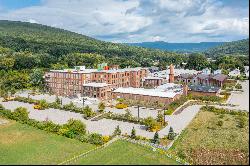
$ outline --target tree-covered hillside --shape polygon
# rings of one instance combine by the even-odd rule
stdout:
[[[60,29],[42,25],[21,22],[9,21],[0,21],[0,46],[10,49],[17,52],[26,51],[38,54],[42,54],[47,53],[54,61],[50,63],[54,63],[59,61],[65,56],[72,53],[94,53],[103,56],[104,60],[111,63],[117,63],[124,67],[129,65],[132,66],[146,66],[155,64],[156,62],[160,62],[159,66],[164,67],[168,64],[172,62],[177,63],[181,63],[184,56],[174,53],[137,47],[127,46],[127,45],[111,43],[98,40],[79,34]],[[178,56],[178,58],[174,57]]]
[[[220,46],[215,47],[210,49],[206,51],[206,54],[211,57],[216,57],[216,56],[228,54],[233,55],[249,55],[249,39],[242,39],[244,40],[235,41],[226,43]]]
[[[163,50],[172,51],[183,53],[184,53],[202,52],[210,48],[212,48],[223,44],[225,42],[209,42],[191,43],[170,43],[162,41],[157,41],[155,42],[151,42],[133,43],[126,43],[127,45],[138,46],[146,48],[151,48]]]

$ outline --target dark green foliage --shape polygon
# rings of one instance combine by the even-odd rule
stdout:
[[[70,119],[64,126],[63,124],[63,128],[67,128],[69,130],[68,132],[72,133],[73,135],[77,135],[84,134],[82,135],[86,134],[86,125],[81,122],[80,120],[76,120]]]
[[[79,120],[75,120],[71,119],[65,124],[61,126],[62,125],[55,124],[51,121],[48,120],[40,122],[33,119],[29,119],[27,110],[25,109],[27,108],[19,107],[13,112],[9,111],[11,110],[6,110],[0,103],[0,116],[10,119],[12,119],[17,121],[37,128],[49,132],[58,134],[69,138],[73,138],[83,142],[88,142],[97,145],[101,145],[104,143],[102,139],[102,135],[100,134],[96,134],[96,133],[88,135],[86,133],[86,125]]]
[[[207,67],[209,63],[208,63],[207,59],[204,54],[197,53],[194,53],[190,54],[188,59],[187,64],[185,67],[189,69],[193,69],[198,70],[198,71],[203,69]]]
[[[92,133],[94,134],[90,134],[88,138],[88,142],[96,145],[102,145],[103,144],[102,135],[97,133]]]
[[[129,136],[133,139],[137,138],[136,137],[136,131],[134,127],[133,128],[131,132],[131,136]]]
[[[152,143],[157,144],[161,143],[160,142],[160,140],[158,132],[156,131],[154,135],[154,137],[152,141]]]
[[[105,109],[105,103],[101,102],[98,104],[98,106],[99,112],[103,112]]]
[[[86,118],[87,118],[91,117],[95,115],[95,112],[92,111],[92,107],[91,109],[87,104],[87,106],[83,108],[83,112]]]
[[[25,122],[29,119],[27,109],[23,107],[19,107],[15,109],[13,113],[13,115],[14,119],[18,121]]]
[[[22,56],[23,61],[18,62],[15,68],[18,69],[25,67],[23,62],[27,62],[30,68],[37,67],[48,67],[60,61],[61,62],[65,61],[68,66],[78,65],[80,62],[81,65],[92,66],[104,60],[112,64],[118,64],[122,67],[131,66],[131,67],[138,66],[149,66],[153,65],[153,61],[159,61],[159,66],[165,68],[167,64],[174,63],[179,64],[185,60],[187,56],[163,51],[130,46],[123,44],[116,44],[108,42],[104,42],[82,35],[64,30],[37,24],[9,21],[0,21],[0,46],[12,49],[17,52],[27,51],[37,54],[35,55],[28,55],[24,57]],[[86,54],[77,54],[79,53],[88,53]]]
[[[202,109],[200,110],[214,112],[220,114],[228,114],[241,116],[245,116],[245,117],[249,115],[248,112],[242,111],[237,111],[221,108],[217,108],[213,106],[204,106],[200,108]]]
[[[223,121],[221,120],[220,119],[217,123],[218,126],[222,126],[223,125]]]
[[[115,129],[113,133],[113,136],[121,135],[121,130],[119,126],[119,124]]]
[[[176,133],[174,131],[172,127],[170,127],[169,132],[167,138],[170,140],[174,140],[175,136],[176,138]]]
[[[245,55],[249,55],[249,39],[242,39],[244,40],[235,41],[226,43],[220,46],[218,46],[214,48],[209,49],[206,53],[207,54],[212,57],[218,56],[224,54],[232,54]]]

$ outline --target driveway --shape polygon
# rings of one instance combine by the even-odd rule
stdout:
[[[242,88],[243,92],[235,92],[237,91],[231,92],[231,96],[229,98],[227,102],[228,104],[232,104],[237,105],[234,109],[236,109],[245,110],[249,112],[249,80],[245,80],[247,81],[241,82],[239,80],[239,82],[242,86]]]

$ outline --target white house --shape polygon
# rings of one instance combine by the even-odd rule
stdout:
[[[235,76],[240,76],[240,70],[239,69],[235,69],[232,71],[230,71],[228,75],[230,76],[237,77]]]
[[[213,75],[222,74],[222,70],[221,69],[217,69],[219,70],[215,70],[213,73],[215,74]]]
[[[211,74],[211,70],[207,68],[206,68],[202,70],[202,74],[208,75]]]

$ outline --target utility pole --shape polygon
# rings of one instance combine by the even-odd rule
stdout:
[[[83,106],[84,108],[85,100],[87,99],[83,98],[82,97],[83,102]]]

